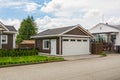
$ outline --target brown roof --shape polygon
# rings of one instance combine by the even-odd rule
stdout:
[[[24,40],[20,43],[23,44],[35,44],[35,40]]]

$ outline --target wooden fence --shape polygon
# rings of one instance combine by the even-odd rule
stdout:
[[[91,43],[91,53],[94,54],[100,54],[103,50],[103,43]]]

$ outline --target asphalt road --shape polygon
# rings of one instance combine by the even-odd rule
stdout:
[[[50,63],[40,64],[30,65],[22,66],[10,67],[4,68],[0,68],[0,80],[120,80],[120,55],[116,54],[118,55],[110,55],[106,57],[102,58],[87,59],[83,60],[75,60],[59,62]]]

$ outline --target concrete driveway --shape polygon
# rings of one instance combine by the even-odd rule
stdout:
[[[59,62],[50,63],[42,64],[29,65],[23,66],[10,67],[4,68],[0,68],[0,80],[120,80],[120,55],[116,54],[117,55],[110,55],[106,57],[100,58],[89,59],[81,60],[74,60]]]
[[[65,60],[80,60],[87,59],[100,58],[101,56],[102,55],[97,55],[87,54],[83,54],[85,55],[81,55],[69,56],[63,56]]]

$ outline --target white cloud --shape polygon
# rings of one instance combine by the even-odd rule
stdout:
[[[52,1],[47,4],[45,2],[45,6],[42,7],[41,10],[42,11],[47,13],[56,11],[60,9],[62,2],[61,4],[61,0],[55,0],[57,1],[54,0]]]
[[[10,19],[4,20],[0,19],[1,22],[3,22],[3,24],[7,25],[11,25],[15,27],[17,31],[19,29],[21,21],[17,19]]]
[[[96,0],[90,0],[92,1],[86,0],[53,0],[51,1],[46,4],[44,4],[46,5],[41,8],[41,11],[48,13],[53,12],[59,11],[57,12],[63,11],[67,10],[65,11],[72,11],[70,12],[78,10],[76,11],[78,11],[82,9],[98,9],[104,11],[112,10],[116,9],[120,9],[119,6],[120,0],[115,0],[117,1],[111,0],[107,1],[109,0],[98,0],[100,1]]]
[[[32,12],[36,10],[36,9],[41,7],[40,11],[41,11],[48,14],[51,14],[55,17],[45,16],[42,18],[38,18],[34,21],[36,22],[39,29],[39,31],[44,30],[50,28],[54,28],[58,27],[69,26],[79,24],[88,29],[92,27],[102,21],[102,15],[106,15],[104,17],[105,22],[107,22],[111,24],[120,24],[120,10],[119,3],[120,5],[120,0],[51,0],[51,1],[47,3],[45,2],[44,6],[42,6],[34,2],[30,2],[29,0],[23,0],[19,1],[13,0],[0,0],[0,7],[7,7],[14,6],[16,8],[20,8],[28,12]],[[20,24],[20,20],[14,19],[10,19],[8,20],[4,20],[4,21],[7,25],[8,23],[11,24],[15,25],[16,22],[16,26],[18,26]],[[15,27],[17,28],[19,27]],[[5,3],[7,4],[4,4]]]
[[[96,9],[91,9],[89,10],[85,13],[83,17],[86,18],[98,18],[99,17],[100,18],[103,14],[103,13]]]
[[[24,4],[24,2],[20,1],[16,1],[18,2],[11,0],[0,0],[0,8],[8,7],[13,6],[19,6]]]
[[[27,0],[17,0],[19,1],[13,0],[0,0],[0,8],[3,8],[8,7],[6,8],[10,7],[13,8],[22,9],[27,12],[32,12],[36,10],[38,8],[42,6],[34,2],[31,2]]]
[[[111,18],[107,20],[107,23],[113,24],[114,25],[119,24],[120,26],[120,17],[113,17],[115,16],[111,17]]]
[[[44,16],[46,17],[39,19],[41,18],[36,19],[36,21],[35,21],[37,24],[39,31],[39,32],[44,30],[47,29],[55,28],[69,26],[79,24],[80,24],[87,29],[88,29],[89,21],[87,26],[85,23],[85,20],[78,18],[71,19],[65,18],[51,18],[48,16]],[[47,19],[46,20],[46,18],[47,18]]]
[[[101,22],[102,22],[103,15],[108,15],[103,17],[107,18],[104,20],[107,21],[111,23],[120,24],[119,22],[120,12],[120,8],[119,6],[120,0],[51,0],[50,2],[46,3],[45,4],[41,9],[42,12],[46,13],[50,14],[49,13],[55,16],[54,18],[51,18],[51,22],[50,22],[46,25],[42,25],[44,26],[48,26],[50,29],[52,26],[67,25],[71,25],[80,24],[84,27],[88,29]],[[114,19],[110,16],[115,16],[115,18]]]
[[[30,12],[35,11],[38,7],[42,6],[35,3],[31,2],[33,3],[26,3],[24,10],[25,11]]]
[[[51,18],[47,16],[46,16],[42,19],[38,18],[34,21],[36,22],[38,26],[41,25],[46,25],[51,22]]]

